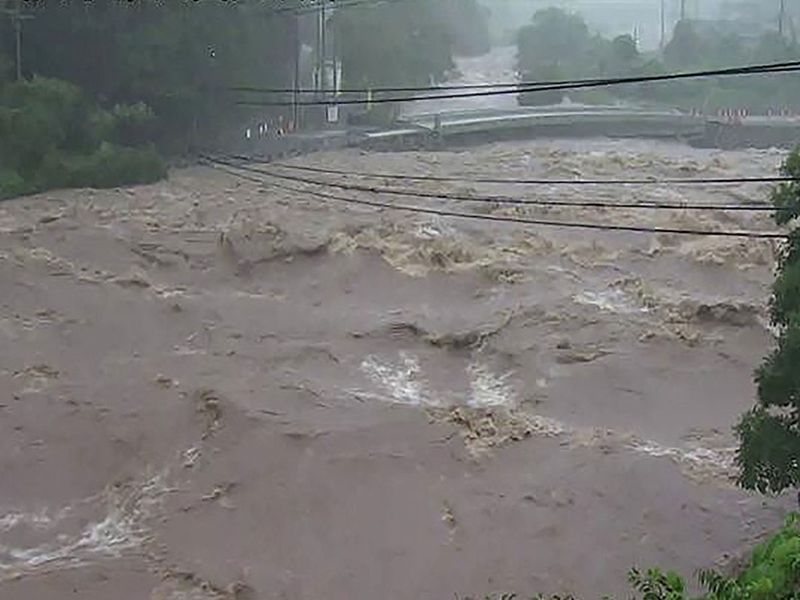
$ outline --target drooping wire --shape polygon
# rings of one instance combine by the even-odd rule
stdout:
[[[345,94],[387,93],[418,92],[430,92],[456,90],[473,90],[505,88],[511,88],[515,91],[533,91],[543,87],[561,89],[561,86],[575,86],[608,84],[609,78],[586,78],[583,79],[504,82],[465,84],[446,84],[435,86],[398,86],[363,88],[343,88],[336,91]],[[300,88],[296,90],[292,88],[270,88],[255,86],[240,85],[227,88],[231,92],[245,92],[269,94],[285,94],[289,93],[308,94],[320,93],[318,89]],[[786,63],[774,63],[740,68],[758,68],[754,73],[786,72],[783,69],[795,69],[794,63],[799,61],[793,61]],[[731,67],[736,70],[741,67]]]
[[[386,187],[323,181],[290,175],[260,168],[251,167],[246,170],[279,179],[301,183],[328,187],[342,190],[441,200],[448,200],[477,203],[554,207],[569,207],[615,209],[685,210],[700,211],[709,210],[754,212],[765,211],[774,212],[777,208],[769,204],[746,205],[742,204],[684,204],[655,202],[632,203],[628,202],[606,202],[600,201],[529,199],[504,196],[487,196],[442,192],[431,192],[409,189],[399,189]],[[240,156],[230,156],[236,160],[248,160]]]
[[[508,178],[420,175],[397,173],[351,171],[267,161],[260,161],[253,157],[244,157],[236,156],[236,158],[271,165],[285,169],[327,174],[378,179],[394,179],[408,181],[457,182],[514,185],[701,185],[725,185],[729,184],[797,182],[798,178],[785,176],[712,178],[674,178],[652,179],[643,178],[611,179],[576,179]]]
[[[409,1],[406,0],[319,0],[319,1],[301,6],[289,6],[273,9],[262,14],[262,16],[270,17],[283,14],[291,13],[295,15],[300,15],[311,14],[319,11],[323,4],[330,9],[336,9],[349,8],[361,6],[374,6]]]
[[[284,101],[241,100],[235,103],[244,106],[310,106],[378,104],[383,103],[468,98],[564,90],[571,90],[631,84],[660,82],[712,77],[721,77],[776,73],[800,72],[800,61],[788,61],[780,63],[773,63],[721,69],[685,72],[643,76],[608,78],[604,79],[565,81],[548,85],[535,83],[534,82],[507,89],[493,89],[460,93],[437,94],[418,96],[384,97],[368,99],[351,99],[334,98],[322,100]],[[370,90],[364,89],[362,93],[367,94]]]
[[[559,228],[622,232],[666,234],[759,239],[783,240],[787,238],[786,234],[778,232],[739,231],[718,231],[672,228],[662,228],[621,225],[609,225],[594,223],[556,221],[507,216],[467,213],[408,205],[401,205],[341,196],[313,190],[302,189],[274,183],[270,183],[271,187],[308,195],[325,200],[331,200],[348,204],[423,214],[484,221],[553,227]],[[243,179],[263,185],[266,183],[263,179],[242,173],[253,169],[202,155],[203,160],[212,167]]]

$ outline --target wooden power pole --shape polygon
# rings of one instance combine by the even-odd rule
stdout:
[[[16,79],[21,81],[23,72],[22,65],[22,24],[24,20],[33,19],[33,15],[25,15],[22,11],[22,0],[14,0],[12,8],[6,8],[1,12],[5,12],[10,18],[14,30],[15,38],[15,53]]]
[[[300,32],[300,15],[295,13],[290,16],[292,23],[292,40],[291,40],[293,55],[293,75],[292,118],[295,128],[300,128],[300,123],[299,89],[301,84],[300,59],[302,46]]]

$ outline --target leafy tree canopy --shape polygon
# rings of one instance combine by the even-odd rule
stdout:
[[[454,48],[453,36],[441,18],[441,12],[428,0],[408,0],[407,2],[370,5],[343,10],[336,15],[335,26],[341,46],[343,66],[343,78],[345,87],[423,86],[443,79],[448,70],[454,66],[452,59]]]
[[[756,374],[758,405],[743,416],[737,428],[740,443],[737,460],[740,470],[740,482],[744,487],[761,491],[778,492],[800,484],[800,229],[795,228],[782,249],[771,301],[771,320],[779,332],[777,347],[765,360]],[[775,221],[780,225],[792,224],[800,214],[800,183],[793,181],[777,186],[773,193],[773,201],[776,207]],[[783,164],[782,174],[792,177],[800,177],[800,150],[795,150]]]
[[[640,75],[656,75],[685,70],[701,70],[800,59],[800,44],[775,32],[747,35],[732,29],[724,23],[697,22],[686,20],[677,23],[670,40],[662,53],[641,53],[632,35],[625,35],[609,40],[592,33],[580,15],[557,8],[549,8],[536,12],[530,24],[521,29],[518,36],[518,69],[526,81],[546,80],[545,73],[557,71],[562,79],[593,77],[628,77]],[[577,101],[606,103],[618,100],[657,102],[673,107],[713,111],[719,108],[741,108],[753,111],[793,107],[800,110],[800,80],[792,75],[770,74],[745,77],[678,81],[625,86],[568,93]],[[519,99],[524,103],[548,103],[561,100],[564,93],[522,93]]]

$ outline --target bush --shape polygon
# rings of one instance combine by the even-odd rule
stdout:
[[[152,134],[154,115],[145,103],[115,106],[111,111],[103,111],[89,101],[79,88],[67,82],[37,77],[29,81],[17,82],[7,85],[0,95],[0,197],[8,197],[60,187],[109,187],[153,182],[165,176],[166,170],[163,162],[148,140]]]
[[[520,91],[518,98],[519,104],[523,106],[540,106],[558,104],[562,102],[565,96],[565,92],[561,90],[547,90],[543,91],[529,92]],[[522,76],[523,81],[528,82],[546,82],[559,81],[565,78],[562,70],[555,64],[543,64],[529,70],[523,71]]]
[[[115,143],[125,146],[140,146],[146,144],[152,140],[154,136],[155,115],[150,107],[142,101],[132,105],[120,104],[116,105],[111,112],[113,129],[112,139]]]
[[[745,488],[777,493],[800,484],[800,353],[800,229],[795,221],[800,211],[800,187],[795,181],[778,185],[773,191],[772,200],[777,210],[774,216],[775,224],[790,227],[791,231],[781,250],[770,305],[771,321],[778,331],[778,346],[765,358],[756,375],[758,401],[755,407],[743,415],[736,429],[740,441],[736,457],[739,472],[738,481]],[[800,149],[795,149],[784,162],[780,173],[795,178],[800,177]]]
[[[89,155],[68,155],[55,152],[48,155],[43,161],[36,179],[38,189],[74,187],[84,187],[103,188],[156,182],[166,176],[166,168],[161,158],[152,147],[142,148],[129,148],[103,143],[98,150]]]
[[[791,515],[778,532],[753,550],[749,561],[735,577],[728,577],[712,570],[699,570],[697,578],[704,592],[694,600],[795,600],[800,597],[800,522],[797,515]],[[686,583],[680,575],[672,571],[663,571],[657,568],[642,572],[634,568],[629,572],[628,579],[635,594],[631,597],[643,600],[689,600]],[[524,600],[516,594],[504,594],[499,596],[487,596],[485,600]],[[572,596],[552,596],[550,600],[574,600]],[[543,595],[530,597],[532,600],[543,600]]]
[[[18,116],[16,133],[18,142],[40,150],[46,146],[53,145],[72,151],[85,151],[91,149],[98,141],[92,138],[91,131],[86,125],[94,107],[80,88],[66,81],[37,77],[30,80],[17,81],[6,86],[0,99],[0,104],[15,110]]]
[[[103,144],[95,153],[86,158],[75,172],[76,181],[83,187],[112,187],[120,185],[130,185],[150,183],[160,180],[166,176],[166,168],[162,159],[152,146],[144,148],[132,148]]]
[[[30,187],[20,175],[15,170],[6,170],[0,171],[0,199],[5,199],[23,195],[31,191]]]

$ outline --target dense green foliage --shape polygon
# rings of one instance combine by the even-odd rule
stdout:
[[[447,72],[454,67],[453,56],[479,54],[489,50],[488,14],[476,0],[407,0],[403,2],[370,4],[337,12],[332,25],[339,41],[343,65],[343,87],[356,88],[410,86],[423,86],[443,80]]]
[[[191,144],[215,139],[219,131],[247,117],[226,88],[244,83],[267,87],[287,87],[291,81],[294,51],[290,17],[271,14],[272,4],[254,1],[229,2],[221,0],[177,0],[166,2],[151,0],[95,0],[91,2],[31,2],[33,18],[25,23],[23,73],[67,80],[84,89],[90,98],[105,106],[143,102],[152,109],[156,119],[151,134],[160,147],[168,151],[185,151]],[[7,55],[12,56],[11,35],[7,35],[9,24],[4,20],[0,25]]]
[[[699,23],[687,20],[678,23],[669,42],[662,53],[640,54],[632,37],[626,35],[610,40],[592,33],[580,15],[553,8],[536,12],[531,23],[522,28],[518,36],[518,68],[524,80],[531,81],[593,77],[655,75],[678,71],[699,70],[800,59],[800,45],[773,32],[747,37],[720,24]],[[800,81],[792,75],[758,75],[754,76],[680,81],[622,86],[588,92],[569,93],[573,99],[586,101],[623,99],[656,102],[691,109],[746,108],[754,112],[787,107],[800,108]],[[562,100],[565,92],[522,94],[523,103],[547,103]]]
[[[635,41],[629,36],[621,36],[612,40],[606,40],[600,36],[592,35],[581,15],[550,7],[536,12],[530,25],[523,27],[518,34],[518,69],[524,81],[554,81],[579,77],[600,76],[630,72],[643,67]],[[559,91],[549,91],[542,93],[520,95],[523,104],[546,104],[559,102],[565,94]]]
[[[56,187],[105,187],[154,181],[164,176],[165,168],[161,159],[142,134],[153,119],[152,114],[145,105],[118,105],[109,111],[100,110],[79,87],[65,81],[36,77],[6,85],[0,94],[0,199]]]
[[[244,123],[291,116],[291,107],[243,106],[236,100],[289,101],[288,94],[250,97],[230,91],[233,87],[289,88],[294,80],[297,43],[316,46],[315,15],[303,10],[304,16],[296,19],[290,8],[309,5],[303,0],[284,0],[278,4],[254,0],[95,0],[91,2],[26,2],[23,41],[23,75],[31,84],[9,84],[14,71],[14,36],[9,18],[0,18],[0,90],[2,94],[0,188],[4,196],[62,185],[101,185],[150,179],[158,171],[151,143],[162,154],[182,154],[204,146],[218,147],[239,136]],[[424,85],[441,80],[453,66],[453,53],[474,54],[489,49],[488,14],[476,0],[410,0],[400,3],[375,3],[335,11],[329,23],[336,51],[344,61],[344,85],[350,87]],[[383,105],[375,112],[386,112],[391,117],[392,106]],[[14,99],[28,94],[29,106]],[[131,163],[125,177],[119,179],[125,163]],[[106,169],[107,178],[96,171]]]
[[[737,428],[740,444],[737,459],[740,469],[740,483],[746,488],[777,492],[800,484],[800,229],[795,228],[781,252],[771,303],[771,320],[779,332],[777,348],[768,356],[757,372],[758,405],[743,416]],[[779,225],[789,224],[800,215],[800,183],[793,181],[781,184],[773,191],[773,201],[777,209],[775,219]],[[800,178],[800,150],[795,150],[786,160],[782,169],[784,175]]]
[[[448,69],[452,68],[452,41],[443,31],[435,16],[432,4],[426,0],[409,0],[409,2],[370,5],[341,11],[336,16],[336,25],[342,53],[344,86],[353,88],[416,85],[425,85],[443,78]]]
[[[150,181],[164,175],[164,168],[155,148],[162,154],[184,153],[197,146],[215,144],[225,132],[239,131],[239,125],[253,117],[227,89],[243,83],[285,88],[291,81],[295,48],[290,16],[270,14],[274,6],[257,1],[189,0],[95,0],[91,2],[25,2],[25,9],[31,19],[25,21],[23,39],[23,75],[27,81],[12,84],[14,40],[9,19],[0,18],[0,194],[4,197],[61,186],[105,186]],[[259,109],[260,119],[281,109]]]
[[[727,576],[713,570],[702,570],[698,572],[698,582],[704,591],[698,596],[690,596],[685,579],[675,572],[653,569],[643,572],[632,568],[628,577],[636,599],[645,600],[744,600],[796,600],[800,595],[800,529],[797,515],[792,515],[778,532],[754,549],[746,565],[735,576]],[[523,600],[522,596],[514,594],[505,594],[498,596],[490,596],[485,600]],[[549,600],[574,600],[573,596],[554,596]],[[545,600],[542,595],[531,597],[531,600]]]
[[[797,598],[800,593],[800,533],[797,516],[791,516],[783,528],[765,542],[756,547],[752,553],[749,562],[736,577],[728,577],[712,570],[701,570],[698,575],[699,582],[705,591],[697,600],[788,600]],[[683,579],[673,572],[665,573],[657,569],[653,569],[644,574],[634,569],[630,574],[631,585],[643,600],[684,600],[688,597]]]

